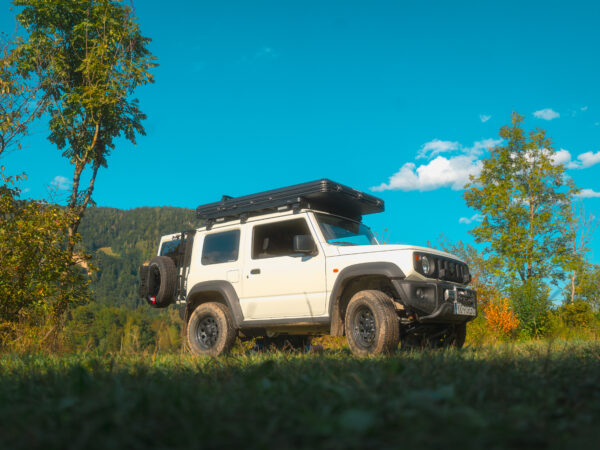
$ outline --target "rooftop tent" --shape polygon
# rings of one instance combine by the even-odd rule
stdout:
[[[290,209],[310,208],[359,220],[365,215],[384,211],[384,204],[383,200],[327,179],[322,179],[316,181],[304,183],[254,194],[238,197],[223,196],[221,201],[198,206],[196,210],[197,218],[205,220],[209,224],[217,220],[224,221],[238,219],[244,220],[248,217],[278,211]]]

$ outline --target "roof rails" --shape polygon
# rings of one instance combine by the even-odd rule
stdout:
[[[196,212],[199,219],[205,220],[208,230],[217,221],[222,222],[239,219],[243,223],[251,216],[261,215],[278,211],[297,210],[304,208],[314,209],[351,218],[359,221],[363,215],[385,211],[383,200],[327,179],[322,179],[314,181],[240,197],[223,196],[221,201],[198,206]]]

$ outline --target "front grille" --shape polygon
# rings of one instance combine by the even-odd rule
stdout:
[[[415,269],[420,273],[430,278],[453,282],[461,284],[468,284],[471,280],[471,276],[467,265],[459,261],[452,259],[430,254],[416,254],[421,257],[426,256],[434,268],[431,274],[425,274],[423,270],[420,258],[415,258]]]

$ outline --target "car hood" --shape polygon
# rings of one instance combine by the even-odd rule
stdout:
[[[415,251],[427,253],[463,261],[455,255],[445,252],[430,248],[411,245],[357,245],[355,246],[335,246],[337,249],[340,256],[347,255],[368,254],[386,252],[394,252]]]

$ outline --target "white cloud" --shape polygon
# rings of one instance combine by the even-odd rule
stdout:
[[[483,216],[480,214],[475,214],[469,218],[465,217],[461,217],[459,220],[459,223],[464,224],[470,224],[474,222],[480,222],[483,220]]]
[[[600,198],[600,192],[595,192],[594,190],[590,189],[583,189],[575,196],[582,198]]]
[[[480,156],[484,151],[499,145],[504,141],[501,139],[494,139],[490,138],[479,141],[476,141],[472,147],[464,149],[465,152],[476,156]]]
[[[444,187],[449,187],[454,190],[461,190],[468,181],[471,175],[476,176],[480,173],[482,163],[478,159],[484,150],[501,143],[501,139],[487,139],[473,143],[472,147],[463,148],[460,144],[450,142],[451,146],[461,150],[462,154],[450,157],[439,156],[425,164],[417,166],[411,162],[405,163],[398,172],[391,176],[387,182],[371,188],[374,191],[396,190],[409,191],[415,190],[422,191],[429,191]],[[441,143],[436,149],[449,147],[447,141],[434,140],[424,145],[417,157],[422,157],[423,149],[432,142],[445,143],[442,147]],[[431,144],[428,149],[432,148]]]
[[[570,163],[571,159],[571,155],[569,151],[564,149],[560,149],[560,150],[554,153],[551,157],[555,164],[561,164],[566,165]]]
[[[418,153],[417,158],[431,158],[441,153],[453,151],[460,149],[460,144],[457,142],[448,141],[444,141],[437,139],[431,141],[424,144]]]
[[[588,108],[588,106],[584,106],[579,109],[582,111],[586,111]]]
[[[563,164],[566,168],[571,169],[585,169],[600,163],[600,151],[595,153],[591,152],[586,152],[579,155],[576,160],[572,160],[572,157],[569,151],[564,149],[562,149],[552,154],[552,158],[556,164]]]
[[[484,123],[491,119],[491,116],[489,115],[481,114],[480,116],[479,114],[479,119],[480,119],[482,123]]]
[[[396,190],[409,191],[413,190],[424,191],[434,190],[443,187],[450,187],[454,190],[461,190],[469,180],[469,176],[478,174],[481,168],[481,163],[470,156],[466,155],[460,155],[448,159],[442,156],[439,156],[427,164],[418,167],[413,163],[405,163],[398,172],[390,177],[388,182],[372,188],[373,191]]]
[[[544,120],[552,120],[561,116],[560,115],[559,113],[549,108],[545,108],[545,109],[540,110],[533,113],[533,115],[537,118],[543,119]]]
[[[72,183],[73,182],[64,176],[56,175],[50,184],[53,188],[54,187],[59,190],[69,190],[71,187]]]
[[[583,168],[587,168],[597,164],[600,163],[600,151],[594,153],[590,151],[579,155],[578,159],[580,162],[580,167]]]

